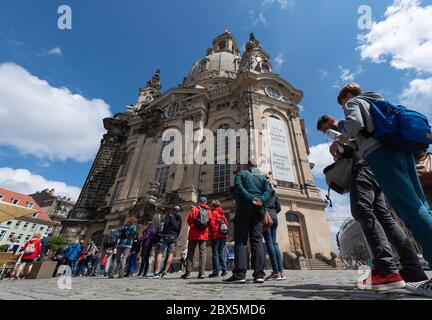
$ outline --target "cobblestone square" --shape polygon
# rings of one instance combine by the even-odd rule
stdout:
[[[120,279],[78,277],[72,278],[72,289],[68,290],[59,289],[56,278],[44,280],[18,280],[14,281],[7,279],[0,282],[0,299],[23,300],[41,299],[46,300],[181,300],[302,300],[410,300],[420,299],[424,300],[429,298],[416,296],[405,290],[399,290],[387,293],[363,292],[354,288],[354,284],[360,275],[355,271],[290,271],[286,271],[287,281],[269,281],[262,284],[253,284],[251,278],[251,272],[248,273],[248,282],[244,284],[226,284],[222,282],[221,278],[197,280],[197,273],[192,273],[192,278],[188,280],[180,280],[180,273],[169,274],[169,279],[145,279],[134,277]],[[428,272],[428,276],[432,276],[432,272]]]

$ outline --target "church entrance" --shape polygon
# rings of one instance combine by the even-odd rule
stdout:
[[[293,213],[286,213],[287,226],[288,230],[288,234],[290,247],[290,251],[294,253],[296,253],[299,249],[304,255],[305,253],[302,241],[301,226],[299,217]]]

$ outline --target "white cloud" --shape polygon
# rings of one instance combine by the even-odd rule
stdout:
[[[47,82],[32,75],[22,67],[12,63],[0,64],[0,144],[14,147],[23,154],[30,154],[42,159],[53,161],[71,159],[82,162],[91,160],[98,149],[101,137],[105,132],[102,122],[103,118],[111,116],[110,108],[103,100],[97,99],[89,100],[78,94],[73,94],[66,88],[54,88]]]
[[[319,178],[323,178],[324,176],[323,171],[326,167],[334,162],[333,158],[329,151],[330,145],[329,143],[324,143],[314,146],[313,145],[310,149],[309,161],[313,163],[315,165],[312,171],[312,173],[315,177]]]
[[[408,88],[404,90],[400,97],[401,103],[412,109],[419,111],[432,118],[432,77],[427,79],[416,79],[410,82]]]
[[[47,55],[60,56],[61,58],[63,54],[62,53],[61,49],[58,47],[56,47],[52,49],[47,52]]]
[[[280,69],[285,62],[284,54],[280,53],[276,56],[275,60],[276,64],[276,68],[279,69]]]
[[[387,8],[383,21],[373,23],[371,30],[366,34],[359,36],[359,48],[362,59],[369,59],[376,63],[386,62],[387,58],[395,69],[415,69],[418,71],[432,72],[432,4],[422,7],[419,0],[395,0],[394,4]]]
[[[349,195],[348,194],[342,195],[332,191],[330,196],[332,203],[332,207],[328,206],[325,210],[330,229],[331,234],[333,242],[335,248],[337,248],[336,241],[336,235],[345,220],[352,217],[351,214]],[[328,191],[321,188],[321,194],[326,195]]]
[[[338,68],[340,72],[339,74],[340,80],[342,80],[344,82],[354,82],[356,77],[362,73],[364,72],[364,70],[362,66],[359,66],[355,69],[357,70],[352,71],[349,69],[345,68],[340,65],[339,64]]]
[[[257,15],[254,10],[250,10],[249,13],[250,17],[252,20],[252,24],[255,26],[261,23],[262,24],[265,26],[267,26],[267,20],[263,13],[261,12],[260,11]]]
[[[9,190],[25,194],[31,194],[44,189],[55,189],[55,195],[70,197],[72,200],[76,201],[80,193],[80,189],[73,186],[69,186],[63,182],[48,180],[42,176],[33,174],[29,171],[25,169],[14,169],[5,167],[7,168],[0,168],[0,186]]]
[[[291,6],[294,2],[294,0],[264,0],[262,1],[262,5],[265,9],[266,8],[276,3],[279,4],[280,8],[282,9],[286,9]]]
[[[319,76],[320,74],[319,80],[322,80],[328,76],[328,72],[326,70],[322,69],[318,69]]]

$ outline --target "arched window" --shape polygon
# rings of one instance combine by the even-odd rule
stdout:
[[[159,197],[164,193],[166,192],[166,187],[167,187],[170,169],[170,165],[167,165],[163,160],[163,154],[166,146],[173,142],[175,138],[174,136],[171,136],[169,140],[167,141],[163,141],[159,159],[156,169],[155,177],[154,180],[159,182],[159,187],[157,196]]]
[[[126,176],[129,169],[130,164],[133,156],[134,154],[135,149],[131,149],[128,153],[126,159],[126,160],[120,174],[120,177],[122,177]]]
[[[286,215],[286,219],[287,223],[300,224],[300,220],[298,216],[293,213],[289,212],[287,212]]]
[[[200,62],[199,68],[199,72],[201,73],[206,71],[207,69],[207,62],[208,61],[204,60]]]
[[[216,159],[214,167],[214,176],[213,185],[215,193],[228,191],[231,185],[231,165],[227,164],[226,159],[228,155],[229,149],[229,139],[226,131],[233,128],[227,124],[223,124],[217,128],[217,130],[215,134],[216,138],[215,153]],[[223,158],[225,161],[223,164],[218,164],[218,160],[220,160]]]

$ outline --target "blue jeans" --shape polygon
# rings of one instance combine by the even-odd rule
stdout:
[[[67,259],[67,263],[69,266],[71,270],[71,273],[74,274],[76,268],[77,262],[77,260],[71,260]]]
[[[283,271],[283,266],[282,259],[278,244],[276,241],[277,238],[276,238],[278,223],[277,221],[273,221],[273,223],[269,230],[263,232],[263,234],[270,259],[272,265],[273,273],[282,273]]]
[[[128,270],[127,275],[132,275],[135,271],[136,263],[138,252],[132,252],[129,258],[128,265]]]
[[[220,238],[211,241],[212,251],[213,273],[215,274],[222,270],[222,272],[226,271],[227,269],[227,264],[224,251],[226,240],[225,238]]]
[[[424,258],[432,265],[432,211],[430,207],[427,203],[417,174],[414,156],[411,154],[400,152],[381,147],[367,156],[366,161],[367,161],[383,191],[392,206],[406,226],[411,232],[418,243],[422,246]]]

